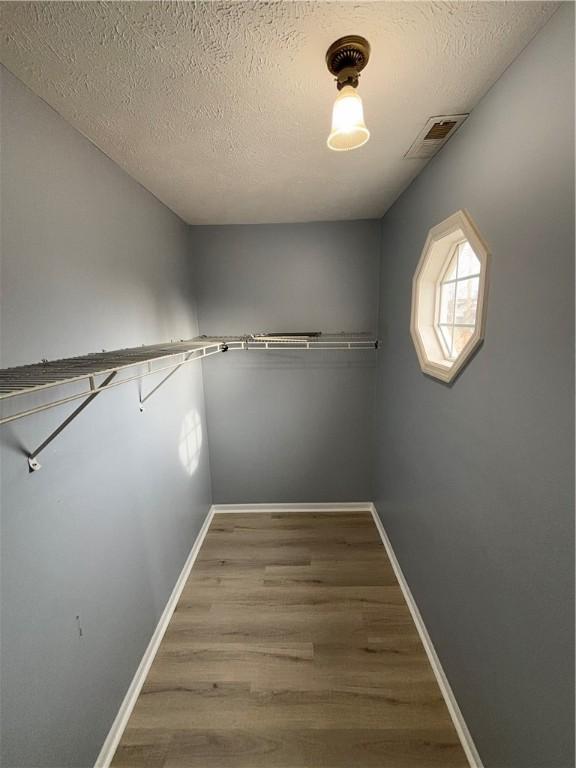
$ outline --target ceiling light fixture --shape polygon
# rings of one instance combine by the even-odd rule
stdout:
[[[368,141],[370,134],[365,124],[362,100],[356,90],[361,72],[369,61],[370,45],[365,38],[358,36],[345,36],[335,41],[329,48],[326,54],[326,61],[329,71],[336,76],[337,86],[339,93],[334,103],[332,118],[332,127],[327,142],[329,148],[336,151],[344,151],[358,148]]]

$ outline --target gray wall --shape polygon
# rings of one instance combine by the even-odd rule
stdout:
[[[371,497],[371,426],[376,352],[255,352],[232,352],[204,362],[214,499],[217,503],[363,500]],[[377,319],[379,221],[359,221],[285,225],[191,227],[191,248],[197,269],[199,321],[202,334],[239,334],[257,331],[374,331]]]
[[[34,449],[75,406],[71,405],[1,427],[2,535],[2,763],[7,766],[87,766],[92,765],[210,504],[209,461],[205,439],[192,474],[182,465],[178,453],[187,414],[198,414],[205,434],[201,365],[178,372],[151,400],[144,415],[138,411],[138,385],[127,385],[100,396],[42,455],[43,470],[29,475],[24,451]],[[2,366],[9,366],[37,360],[193,336],[197,331],[185,225],[22,85],[2,69],[2,265]],[[83,632],[80,639],[75,616],[79,615]]]
[[[464,126],[385,216],[382,224],[381,333],[385,343],[379,359],[376,486],[379,511],[486,766],[490,768],[570,768],[573,764],[573,579],[574,266],[574,10],[571,3],[562,7],[487,95]],[[428,229],[461,207],[468,208],[493,252],[485,344],[454,385],[448,387],[421,374],[409,333],[411,281]]]

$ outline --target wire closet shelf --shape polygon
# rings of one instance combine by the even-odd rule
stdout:
[[[95,353],[82,356],[0,369],[0,403],[24,395],[45,392],[48,397],[47,401],[29,408],[5,415],[0,414],[0,425],[80,399],[93,397],[101,392],[159,373],[167,373],[163,380],[141,400],[141,410],[144,401],[162,385],[164,381],[181,367],[215,354],[232,350],[279,350],[283,349],[302,350],[375,350],[379,341],[368,334],[358,333],[325,334],[316,332],[303,334],[251,334],[243,336],[217,337],[201,336],[188,340]],[[63,397],[52,397],[52,391],[57,387],[85,383],[86,388]],[[104,377],[98,382],[97,377]]]

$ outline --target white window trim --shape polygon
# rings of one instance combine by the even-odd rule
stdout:
[[[487,246],[468,212],[464,210],[459,210],[429,231],[413,280],[410,330],[422,371],[446,383],[452,382],[467,363],[484,339],[486,319],[486,309],[489,278],[490,254]],[[441,281],[447,270],[455,250],[463,240],[469,241],[481,264],[478,293],[477,320],[474,332],[461,354],[453,361],[447,359],[447,350],[439,329],[439,306],[438,293]]]

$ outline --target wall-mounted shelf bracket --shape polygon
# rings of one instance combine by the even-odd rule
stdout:
[[[89,376],[90,385],[90,389],[94,391],[80,405],[32,452],[28,456],[28,463],[30,472],[38,471],[42,467],[37,458],[40,453],[93,401],[101,393],[102,389],[97,389],[93,376]],[[106,387],[115,377],[117,372],[113,371],[102,382],[101,387]]]
[[[208,348],[210,351],[205,348],[196,349],[182,355],[182,362],[175,367],[158,383],[144,396],[140,397],[139,411],[144,412],[144,403],[163,386],[166,381],[170,378],[187,363],[193,360],[203,358],[219,352],[224,352],[228,350],[228,346],[224,343],[214,348]]]

